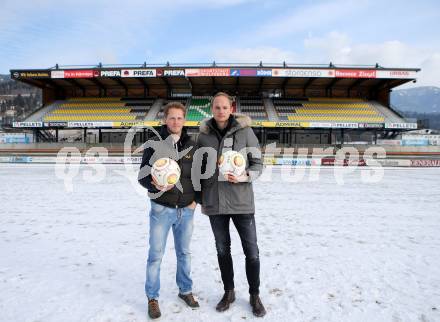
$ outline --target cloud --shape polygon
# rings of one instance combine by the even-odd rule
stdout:
[[[377,63],[384,67],[417,68],[421,68],[422,70],[419,76],[416,86],[425,85],[431,85],[440,86],[440,81],[437,74],[440,70],[440,52],[433,48],[426,48],[418,46],[412,46],[404,42],[396,40],[385,41],[378,43],[356,43],[345,34],[337,32],[331,32],[321,37],[309,37],[304,40],[304,57],[310,57],[317,62],[327,62],[331,61],[335,64],[356,65],[374,65]]]
[[[344,33],[334,31],[326,34],[321,37],[306,37],[303,41],[303,46],[296,46],[302,50],[296,51],[292,48],[281,48],[274,46],[230,46],[226,43],[217,43],[195,48],[191,48],[174,57],[178,60],[185,61],[185,57],[196,57],[203,60],[204,57],[210,57],[217,62],[230,63],[258,63],[262,60],[265,64],[286,62],[290,64],[327,64],[331,62],[337,65],[368,66],[373,66],[377,63],[384,67],[393,68],[421,68],[417,83],[411,83],[404,86],[419,86],[423,85],[440,86],[440,80],[438,76],[440,69],[440,51],[433,48],[428,48],[417,46],[412,46],[402,41],[394,40],[374,43],[356,42]]]
[[[152,1],[133,0],[123,5],[118,1],[109,1],[99,0],[91,2],[87,0],[68,1],[40,0],[31,5],[26,1],[14,0],[4,0],[0,17],[0,46],[3,50],[0,54],[0,72],[6,72],[11,68],[27,68],[50,67],[56,63],[74,65],[94,64],[101,61],[106,64],[113,63],[125,63],[135,57],[140,63],[161,50],[154,41],[156,34],[167,22],[175,23],[174,17],[182,18],[182,14],[196,10],[224,8],[232,7],[255,1],[255,0],[175,0]]]
[[[421,62],[420,66],[422,70],[421,72],[420,81],[416,84],[421,85],[432,85],[440,87],[440,80],[439,76],[440,70],[440,52],[435,52],[430,54]]]
[[[266,22],[259,28],[252,32],[254,37],[259,40],[263,39],[282,38],[293,34],[302,33],[340,21],[350,16],[361,13],[368,7],[369,2],[364,0],[354,1],[338,0],[340,1],[332,1],[318,2],[311,5],[304,5],[290,10],[286,13],[280,14]]]
[[[229,48],[221,47],[216,50],[213,50],[212,55],[217,61],[221,62],[244,63],[258,63],[261,61],[267,65],[271,63],[281,63],[284,61],[296,61],[298,56],[292,52],[283,50],[275,47],[271,47],[267,46],[268,47],[240,48]]]

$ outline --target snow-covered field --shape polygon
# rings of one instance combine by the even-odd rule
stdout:
[[[345,176],[345,185],[338,185],[333,173],[345,169],[322,168],[318,181],[280,182],[280,171],[277,167],[274,180],[254,183],[257,211],[256,216],[261,259],[261,296],[269,314],[260,321],[392,321],[440,321],[440,169],[386,169],[383,180],[377,183],[361,182],[361,169]],[[138,194],[127,178],[116,173],[122,166],[106,166],[107,174],[103,180],[93,183],[79,175],[73,179],[72,192],[67,192],[63,183],[55,174],[54,165],[0,165],[0,320],[5,322],[22,321],[60,322],[75,321],[148,321],[144,285],[146,259],[149,203],[147,197]],[[162,283],[160,303],[163,315],[160,321],[241,321],[254,320],[249,306],[242,250],[237,233],[233,228],[232,250],[235,265],[237,300],[229,311],[217,314],[214,307],[223,293],[213,239],[208,220],[197,207],[192,245],[192,264],[195,295],[200,299],[201,308],[196,311],[189,310],[178,298],[175,283],[175,258],[171,233],[162,266]]]

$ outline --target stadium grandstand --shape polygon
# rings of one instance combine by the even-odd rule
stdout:
[[[385,68],[378,65],[371,66],[307,65],[272,64],[267,66],[261,64],[240,64],[152,65],[138,65],[109,66],[100,64],[96,66],[56,66],[48,69],[28,70],[11,70],[11,78],[41,89],[43,94],[43,106],[21,122],[14,122],[13,127],[32,130],[37,141],[60,141],[59,131],[82,131],[82,141],[87,142],[88,133],[96,133],[94,143],[121,142],[130,127],[135,126],[145,129],[137,134],[134,145],[146,141],[150,134],[147,127],[159,127],[163,117],[163,108],[170,101],[181,101],[187,108],[187,124],[192,134],[197,132],[200,121],[211,116],[210,105],[212,95],[219,91],[227,92],[233,99],[234,111],[251,116],[253,121],[252,126],[262,144],[275,142],[284,146],[292,146],[300,144],[341,144],[360,141],[374,144],[378,138],[392,138],[402,131],[417,129],[417,121],[406,119],[390,107],[390,93],[394,88],[409,82],[415,82],[419,68]]]

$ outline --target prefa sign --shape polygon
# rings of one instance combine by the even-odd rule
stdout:
[[[183,69],[156,69],[156,76],[159,77],[184,77],[185,75],[185,70]]]
[[[156,69],[125,69],[121,70],[121,76],[124,77],[156,77]]]
[[[102,70],[100,74],[101,77],[121,77],[121,71],[119,70]]]

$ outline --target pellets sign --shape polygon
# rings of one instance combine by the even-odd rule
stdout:
[[[25,127],[23,128],[30,127],[28,128],[32,127],[35,128],[44,126],[42,122],[13,122],[13,127],[21,127],[19,128]]]
[[[385,128],[400,129],[417,129],[417,123],[385,123]]]
[[[156,77],[156,69],[124,69],[120,72],[122,73],[122,77]]]

